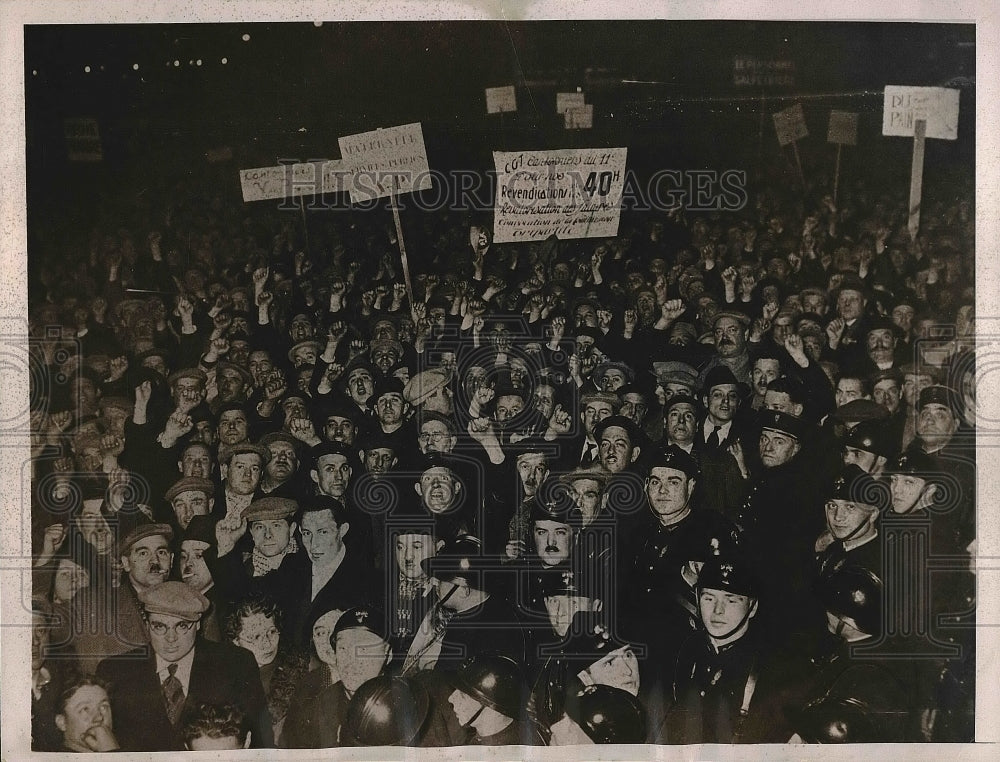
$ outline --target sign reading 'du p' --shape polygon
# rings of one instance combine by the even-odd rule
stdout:
[[[925,120],[926,124],[925,138],[953,140],[957,139],[959,111],[959,91],[955,89],[931,87],[915,87],[886,85],[884,93],[884,105],[882,135],[914,137],[914,125],[917,120]]]
[[[342,160],[351,176],[350,191],[352,204],[379,198],[430,189],[432,185],[430,171],[420,122],[338,138]]]

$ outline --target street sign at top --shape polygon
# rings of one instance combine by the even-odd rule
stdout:
[[[887,85],[884,92],[883,135],[914,137],[914,123],[922,118],[926,123],[926,137],[931,138],[951,140],[957,139],[959,111],[959,91],[954,89],[931,87],[915,87]]]

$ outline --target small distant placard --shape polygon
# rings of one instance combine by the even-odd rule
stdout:
[[[486,88],[485,92],[487,109],[487,113],[491,114],[517,111],[515,86],[505,86],[503,87]]]
[[[571,92],[566,93],[556,93],[556,109],[557,113],[563,113],[572,108],[581,108],[585,105],[585,96],[583,93]]]
[[[343,191],[347,185],[347,173],[341,160],[310,162],[240,170],[240,181],[244,202],[296,197]]]
[[[593,104],[588,104],[581,107],[568,109],[564,113],[565,129],[591,129],[593,125]]]
[[[882,134],[888,136],[914,136],[914,121],[921,119],[926,121],[926,138],[957,140],[960,90],[945,88],[897,86],[887,85],[885,89]]]
[[[74,162],[99,162],[103,160],[103,153],[97,120],[92,118],[66,118],[64,122],[64,135],[66,143],[68,160]]]
[[[494,242],[499,243],[539,241],[554,235],[561,239],[617,236],[625,175],[627,148],[595,148],[521,152],[493,152],[498,184],[494,216]]]
[[[745,55],[738,55],[733,58],[733,85],[740,87],[791,87],[795,85],[795,73],[796,69],[794,60],[788,59],[768,59]]]
[[[828,142],[844,145],[857,145],[858,113],[835,110],[831,110],[828,132]]]
[[[430,171],[420,122],[338,138],[341,154],[346,170],[351,174],[350,191],[352,204],[390,196],[430,189],[432,185]]]
[[[809,135],[801,104],[796,104],[772,115],[779,144],[785,146]]]
[[[232,160],[233,158],[233,152],[230,146],[220,146],[220,147],[209,149],[206,153],[206,158],[209,163],[219,163]]]

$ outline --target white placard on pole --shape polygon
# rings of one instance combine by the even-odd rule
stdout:
[[[493,152],[498,181],[494,219],[494,242],[501,243],[543,240],[554,234],[561,239],[616,236],[618,230],[627,156],[627,148],[595,148],[521,152]]]
[[[809,135],[801,104],[796,104],[773,114],[773,118],[779,144],[785,146]]]
[[[953,140],[957,139],[960,92],[955,89],[931,87],[917,87],[886,85],[884,93],[884,102],[882,134],[888,136],[899,136],[910,137],[915,135],[915,122],[923,119],[926,123],[926,138]]]
[[[835,110],[831,110],[829,124],[827,142],[843,145],[857,145],[858,113]]]
[[[352,203],[429,189],[433,186],[420,122],[405,125],[342,137],[338,140],[345,169],[351,174],[350,191]]]
[[[582,108],[585,104],[585,95],[581,92],[556,93],[556,109],[557,113],[563,113],[572,108]]]
[[[486,88],[485,91],[487,113],[491,114],[517,111],[515,86],[511,85],[502,87]]]
[[[564,112],[565,129],[591,129],[593,125],[593,104],[587,104],[582,107],[572,108]]]
[[[268,167],[241,169],[239,175],[244,202],[296,197],[324,193],[340,192],[346,188],[346,173],[343,162],[338,160],[329,160]]]

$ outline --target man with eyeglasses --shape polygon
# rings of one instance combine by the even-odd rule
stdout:
[[[258,749],[273,746],[273,733],[258,670],[251,653],[230,644],[207,641],[200,637],[201,618],[209,606],[208,599],[182,582],[168,581],[149,587],[140,594],[144,627],[148,635],[149,645],[103,660],[96,674],[111,686],[109,696],[115,720],[115,732],[124,751],[168,751],[185,749],[182,716],[186,707],[201,704],[235,704],[243,711],[251,727],[251,744]]]

